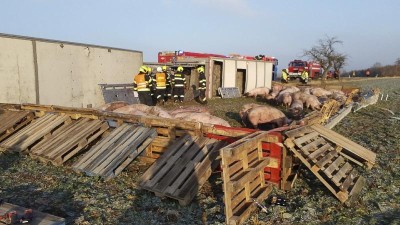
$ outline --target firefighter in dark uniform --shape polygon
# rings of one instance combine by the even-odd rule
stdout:
[[[198,88],[200,92],[200,98],[199,98],[201,102],[205,102],[206,100],[206,80],[205,71],[203,66],[199,67],[198,66],[197,70],[199,74],[199,86]]]
[[[183,68],[184,67],[180,66],[177,68],[177,72],[174,75],[173,80],[172,78],[173,92],[174,102],[183,102],[184,98],[184,91],[186,83],[186,80],[184,74],[181,72],[183,72]]]
[[[147,73],[150,78],[152,83],[151,86],[150,91],[151,89],[151,97],[152,99],[151,106],[154,106],[156,103],[157,102],[156,97],[156,86],[155,73],[154,75],[153,70],[152,68],[147,66],[146,69]]]
[[[134,86],[134,91],[137,91],[139,96],[140,103],[147,105],[152,105],[153,103],[151,95],[152,80],[150,76],[148,75],[148,71],[146,67],[142,66],[139,71],[139,73],[134,77],[133,88]]]
[[[157,67],[157,72],[155,75],[155,81],[156,89],[155,94],[157,103],[162,103],[163,105],[165,101],[166,87],[166,74],[163,72],[161,67]]]
[[[162,68],[162,72],[165,74],[166,78],[166,89],[164,99],[166,102],[169,99],[171,99],[172,90],[171,81],[171,76],[169,72],[167,70],[167,66],[163,66]]]

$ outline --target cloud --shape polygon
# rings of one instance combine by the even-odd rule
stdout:
[[[225,11],[239,15],[246,16],[253,16],[257,14],[256,10],[252,8],[249,2],[249,0],[192,0],[195,4],[202,5],[209,8],[213,8],[218,10]]]

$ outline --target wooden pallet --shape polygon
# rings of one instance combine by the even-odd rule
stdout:
[[[257,206],[255,201],[260,202],[264,201],[272,190],[272,185],[265,182],[264,177],[264,167],[279,168],[278,161],[273,158],[263,156],[262,145],[263,142],[277,142],[276,137],[270,136],[267,132],[259,131],[247,136],[221,149],[222,171],[225,208],[226,220],[226,224],[240,224],[244,223]]]
[[[106,122],[103,122],[99,120],[94,120],[87,118],[80,118],[67,123],[66,123],[53,132],[51,136],[44,139],[30,149],[29,154],[34,158],[46,163],[50,162],[54,165],[61,165],[75,155],[101,135],[109,128]]]
[[[62,125],[71,121],[70,117],[65,115],[46,114],[15,133],[4,141],[0,143],[0,149],[9,151],[14,152],[22,152],[26,150],[46,137],[50,137],[53,132]]]
[[[45,213],[43,213],[39,211],[33,210],[32,213],[33,217],[31,222],[30,220],[27,224],[32,225],[65,225],[65,219],[63,218],[52,215]],[[4,203],[0,205],[0,215],[4,215],[5,213],[13,211],[16,211],[18,216],[23,216],[26,209],[28,208],[25,208],[15,205],[7,203]],[[0,224],[4,224],[1,221]]]
[[[168,148],[142,176],[139,183],[141,188],[154,192],[158,196],[162,197],[166,196],[178,200],[181,205],[188,205],[195,196],[202,185],[210,176],[215,165],[213,163],[218,155],[218,151],[221,147],[225,146],[225,142],[219,141],[204,137],[185,135],[177,140],[171,145]]]
[[[285,140],[285,144],[296,157],[301,160],[302,164],[309,168],[320,181],[342,202],[347,201],[350,197],[357,196],[366,181],[363,177],[358,175],[356,170],[352,166],[348,157],[341,152],[350,145],[346,144],[340,145],[332,141],[333,136],[325,136],[319,132],[322,126],[318,125],[313,125],[299,128],[285,133],[289,137]],[[318,129],[317,129],[313,126],[318,126]]]
[[[9,136],[14,132],[18,130],[33,120],[34,116],[32,112],[26,111],[3,110],[2,110],[0,110],[0,142],[5,139]]]
[[[73,165],[74,170],[83,172],[92,176],[100,176],[107,180],[111,179],[116,176],[138,156],[153,140],[157,134],[155,129],[129,124],[125,123],[113,130],[108,136],[93,147],[80,159]]]

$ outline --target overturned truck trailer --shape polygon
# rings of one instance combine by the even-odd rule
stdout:
[[[137,72],[143,61],[143,53],[139,51],[87,44],[12,35],[0,34],[0,47],[1,51],[0,58],[0,103],[25,103],[57,105],[72,107],[95,107],[104,104],[101,87],[97,84],[133,83],[133,75]]]

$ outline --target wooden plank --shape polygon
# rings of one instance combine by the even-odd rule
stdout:
[[[231,180],[227,190],[233,192],[244,185],[249,180],[251,180],[251,178],[256,176],[259,172],[261,170],[267,166],[269,162],[269,158],[265,158],[256,162],[249,168],[243,171],[240,175],[233,177],[233,179]]]
[[[352,169],[352,167],[350,163],[346,162],[333,177],[332,180],[337,186],[340,186],[340,180],[345,177],[348,172]]]
[[[320,125],[313,125],[312,128],[328,140],[340,146],[363,159],[372,164],[375,164],[376,157],[375,153],[352,141],[335,132],[328,129]]]
[[[338,112],[338,114],[331,118],[327,124],[325,125],[324,126],[329,129],[331,129],[336,125],[351,112],[352,106],[353,105],[350,105],[346,107]]]
[[[320,168],[322,168],[328,163],[335,157],[339,154],[335,151],[331,151],[327,154],[316,163],[316,165]]]
[[[206,182],[211,175],[212,171],[219,165],[214,163],[215,159],[218,155],[220,148],[226,145],[225,143],[220,141],[213,145],[209,151],[207,155],[201,162],[197,163],[193,170],[187,167],[183,173],[190,170],[191,176],[182,184],[183,185],[174,191],[173,197],[177,199],[183,199],[183,204],[188,204],[196,195],[201,186]]]
[[[360,175],[354,185],[349,194],[349,196],[353,196],[359,194],[359,193],[364,185],[365,183],[365,178],[361,176]]]
[[[204,137],[200,137],[196,142],[194,142],[192,146],[188,149],[184,151],[182,155],[173,162],[170,159],[169,162],[173,165],[171,168],[152,188],[153,191],[160,192],[164,192],[170,185],[174,186],[174,190],[177,188],[174,185],[174,182],[179,175],[184,169],[185,166],[191,158],[193,158],[206,144],[210,140]]]
[[[111,173],[113,169],[123,162],[132,152],[137,149],[139,145],[143,143],[150,135],[155,135],[154,130],[148,128],[140,127],[135,133],[128,138],[125,142],[113,149],[112,154],[110,155],[102,162],[92,171],[95,173],[104,176],[108,176],[107,173]]]
[[[85,168],[88,170],[90,170],[89,164],[96,164],[96,161],[90,160],[93,159],[98,159],[100,162],[99,156],[104,153],[105,150],[111,148],[109,149],[114,148],[114,147],[119,139],[126,134],[127,131],[133,131],[135,127],[136,126],[125,124],[124,124],[119,127],[118,127],[114,130],[104,139],[96,145],[89,150],[84,156],[73,165],[73,169],[74,168],[78,170],[81,170]]]
[[[331,186],[329,182],[323,177],[319,174],[318,170],[311,169],[314,167],[308,162],[308,160],[307,159],[303,157],[303,155],[299,153],[296,149],[290,149],[300,160],[303,164],[307,166],[312,173],[324,184],[324,186],[342,202],[346,201],[348,196],[347,195],[342,193],[338,193],[335,188]]]
[[[81,118],[76,121],[71,122],[73,123],[62,125],[64,126],[58,129],[63,131],[56,134],[36,145],[32,148],[30,154],[42,158],[43,161],[49,161],[56,165],[60,165],[72,157],[98,137],[105,131],[108,129],[108,124],[99,120],[91,120],[87,118]]]
[[[323,155],[325,155],[328,151],[332,151],[333,150],[333,146],[332,148],[331,144],[328,143],[326,144],[309,155],[308,158],[312,160],[314,162],[316,162],[316,159]]]
[[[357,176],[357,174],[356,170],[353,169],[347,176],[345,180],[339,188],[343,191],[347,192],[349,187],[351,186],[354,181],[354,180]]]
[[[52,215],[35,210],[33,210],[32,213],[33,217],[31,222],[30,220],[28,224],[33,225],[65,225],[65,219],[63,218]],[[15,205],[7,203],[4,203],[0,205],[0,215],[3,215],[8,212],[12,211],[16,211],[18,216],[23,216],[25,211],[27,208],[22,207]]]
[[[23,151],[42,138],[47,134],[48,134],[57,127],[66,121],[69,120],[69,116],[59,116],[55,115],[47,114],[19,131],[11,137],[1,143],[0,146],[1,147],[15,151]]]
[[[294,141],[294,142],[298,147],[302,147],[302,144],[313,139],[318,136],[318,133],[316,132],[312,132],[299,138],[296,138]]]
[[[340,166],[343,164],[344,164],[345,161],[343,157],[339,155],[340,156],[336,158],[335,161],[330,164],[326,169],[323,169],[323,172],[330,178],[334,177],[333,176],[332,173],[338,170],[339,170]]]
[[[3,121],[0,125],[0,142],[5,139],[13,133],[32,121],[34,117],[34,116],[32,112],[20,111],[14,111],[8,110],[1,114],[0,115],[0,121]]]
[[[172,145],[168,149],[142,176],[139,183],[142,188],[150,188],[154,186],[159,180],[173,165],[168,161],[174,161],[184,153],[181,149],[186,149],[190,147],[193,142],[197,140],[198,137],[193,137],[188,135],[179,139]]]
[[[291,130],[287,131],[284,133],[286,136],[290,138],[294,138],[302,136],[313,131],[309,126],[305,126]]]
[[[305,151],[306,152],[312,152],[319,148],[319,146],[324,145],[327,143],[324,138],[319,138],[309,143],[302,147],[301,146],[301,150]]]
[[[141,154],[144,150],[152,141],[156,136],[156,131],[153,130],[145,141],[135,150],[121,163],[115,169],[111,170],[102,177],[106,180],[113,178],[122,172],[135,158]]]

